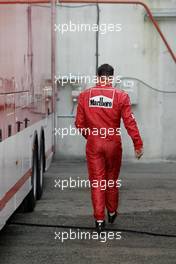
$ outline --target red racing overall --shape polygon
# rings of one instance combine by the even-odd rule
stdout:
[[[121,139],[119,132],[121,118],[122,118],[126,129],[133,141],[135,150],[141,149],[143,145],[136,122],[132,113],[130,101],[128,94],[121,90],[113,88],[111,85],[105,86],[97,85],[99,86],[87,89],[80,94],[77,110],[75,125],[81,131],[83,136],[87,139],[86,149],[86,153],[89,176],[89,178],[91,185],[91,193],[94,212],[94,216],[96,220],[104,220],[105,216],[105,206],[110,213],[115,212],[118,207],[118,190],[117,181],[120,171],[122,154]],[[106,180],[106,188],[102,187],[101,182]]]

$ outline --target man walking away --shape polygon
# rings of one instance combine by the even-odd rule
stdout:
[[[86,153],[89,176],[89,178],[91,185],[91,194],[96,227],[97,231],[100,232],[105,228],[105,207],[107,210],[109,223],[113,223],[117,215],[118,203],[118,189],[117,182],[121,165],[122,154],[121,137],[119,132],[121,118],[123,121],[126,129],[133,142],[136,158],[139,159],[143,154],[143,143],[133,114],[131,109],[131,105],[129,97],[127,93],[119,89],[112,88],[112,81],[114,73],[113,67],[107,64],[103,64],[98,68],[97,75],[97,86],[84,90],[80,95],[77,110],[75,125],[82,133],[82,134],[87,140],[86,149]],[[102,188],[102,182],[106,182],[106,188]]]

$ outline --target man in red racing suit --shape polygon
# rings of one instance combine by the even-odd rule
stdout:
[[[80,94],[77,110],[75,125],[81,132],[83,136],[87,139],[86,149],[86,153],[89,176],[89,178],[91,185],[91,194],[94,211],[94,215],[96,222],[96,227],[99,232],[105,228],[105,206],[107,209],[109,222],[113,223],[117,215],[118,201],[118,186],[117,181],[121,165],[122,151],[120,131],[120,121],[122,117],[126,129],[133,142],[136,156],[139,160],[143,153],[143,145],[135,119],[132,113],[130,101],[128,94],[122,90],[113,88],[111,78],[114,74],[114,70],[109,64],[104,64],[98,68],[98,82],[97,86],[87,89]],[[102,182],[106,184],[106,188],[101,188],[105,186]]]

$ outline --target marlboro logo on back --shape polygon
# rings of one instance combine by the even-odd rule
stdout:
[[[90,98],[89,101],[89,107],[101,107],[108,108],[112,108],[113,99],[111,98],[105,97],[107,96],[103,96],[99,95],[101,96],[95,96]]]
[[[96,89],[92,89],[90,92],[89,101],[89,107],[93,107],[106,108],[111,108],[113,107],[114,91],[115,90],[108,90],[104,89],[104,91],[101,87],[101,90]]]

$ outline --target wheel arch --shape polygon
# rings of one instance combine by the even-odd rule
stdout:
[[[40,150],[41,148],[41,144],[43,144],[44,158],[43,169],[45,172],[46,168],[46,161],[45,146],[45,133],[44,128],[42,125],[40,132]]]

